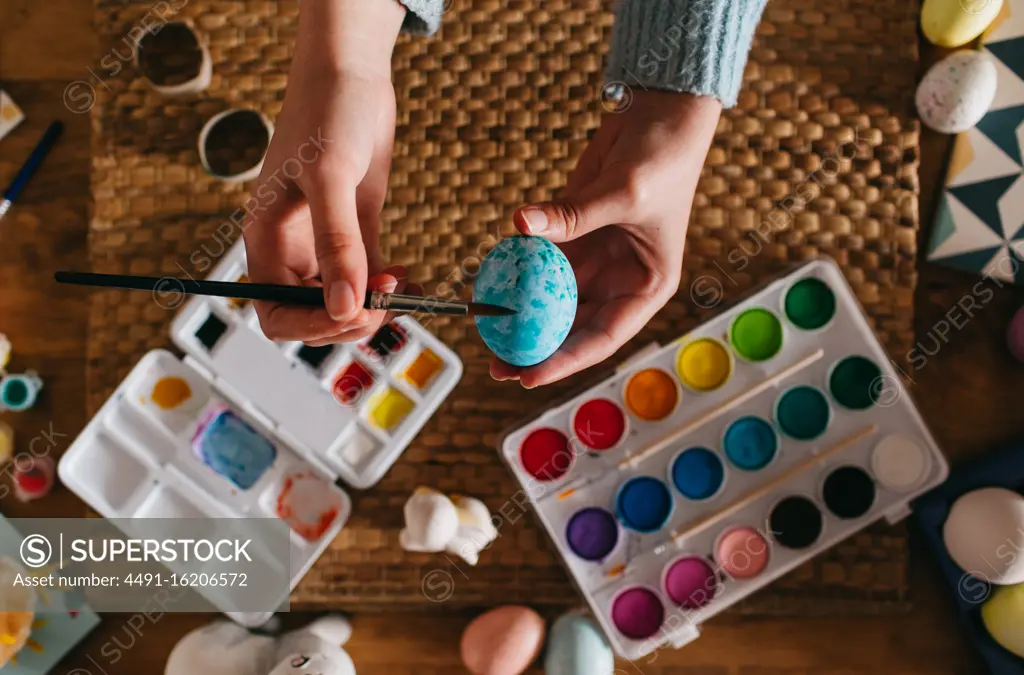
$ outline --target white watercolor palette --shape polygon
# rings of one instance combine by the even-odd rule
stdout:
[[[699,636],[701,624],[826,549],[881,518],[895,523],[909,514],[909,501],[945,480],[949,468],[837,266],[827,259],[804,265],[768,285],[671,344],[641,353],[605,380],[505,435],[500,450],[618,655],[634,661],[664,646],[681,647]]]
[[[202,370],[162,349],[146,354],[64,454],[57,468],[62,482],[105,518],[283,518],[290,527],[290,544],[287,561],[294,587],[347,521],[352,508],[348,495],[335,484],[335,478],[302,458],[275,429],[217,390]],[[270,614],[232,614],[232,618],[247,625],[260,625]]]
[[[263,336],[251,306],[237,306],[227,299],[199,297],[189,300],[172,322],[172,340],[187,354],[182,360],[162,349],[146,354],[64,454],[58,468],[62,482],[103,516],[110,518],[182,518],[281,517],[290,527],[291,545],[288,557],[292,590],[340,530],[352,511],[349,496],[335,484],[339,478],[358,490],[370,487],[384,475],[461,378],[462,365],[457,356],[409,316],[400,317],[364,342],[314,350],[297,343],[276,344]],[[245,275],[244,250],[240,244],[230,249],[210,278],[237,281]],[[250,626],[259,625],[271,615],[228,613],[235,620]]]

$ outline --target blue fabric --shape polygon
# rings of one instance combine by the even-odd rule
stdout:
[[[606,73],[607,82],[635,90],[668,90],[718,98],[727,108],[735,105],[756,26],[759,22],[767,0],[618,0],[611,50]],[[440,27],[442,16],[453,0],[400,0],[409,11],[404,27],[408,32],[431,35]]]

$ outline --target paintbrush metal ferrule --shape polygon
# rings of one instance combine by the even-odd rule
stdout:
[[[413,313],[418,312],[436,314],[466,316],[469,312],[469,306],[465,303],[443,300],[438,298],[414,296],[376,291],[368,291],[365,309],[407,313]]]
[[[367,292],[366,309],[396,312],[432,314],[458,316],[506,316],[515,314],[515,311],[499,306],[483,303],[469,303],[432,297],[424,297],[374,291]]]

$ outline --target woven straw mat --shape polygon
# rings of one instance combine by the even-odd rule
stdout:
[[[738,106],[724,113],[694,201],[681,292],[614,360],[615,364],[652,340],[667,341],[688,331],[711,312],[695,305],[688,290],[695,279],[708,274],[720,283],[727,302],[787,265],[827,253],[839,262],[891,354],[899,360],[912,344],[912,301],[916,276],[918,126],[909,105],[917,63],[914,1],[771,0],[757,36]],[[399,127],[381,245],[385,261],[405,265],[430,294],[442,282],[460,279],[482,243],[511,232],[509,213],[522,203],[549,198],[565,181],[610,102],[601,100],[602,70],[613,21],[608,0],[454,0],[436,38],[401,37],[394,58]],[[466,366],[461,383],[384,479],[370,491],[353,493],[355,515],[293,593],[293,608],[432,607],[449,575],[454,589],[445,606],[523,602],[538,605],[567,605],[581,602],[543,532],[530,516],[507,524],[475,569],[440,556],[405,553],[398,544],[403,502],[418,484],[478,496],[496,513],[517,490],[495,449],[501,431],[594,376],[594,372],[533,392],[488,378],[488,354],[470,321],[436,319],[429,328],[459,353]],[[223,184],[203,174],[195,147],[202,123],[227,107],[250,106],[275,119],[282,102],[299,9],[296,2],[190,0],[180,11],[208,42],[214,63],[213,84],[202,94],[169,100],[153,92],[130,65],[96,89],[90,252],[93,271],[180,276],[201,245],[213,255],[222,247],[214,233],[245,200],[247,186]],[[750,614],[864,614],[905,610],[909,601],[906,534],[902,528],[876,526],[821,555],[733,611]],[[94,412],[146,350],[170,345],[167,327],[173,313],[160,308],[148,294],[114,291],[93,295],[88,371],[89,407]],[[124,51],[122,40],[151,5],[97,0],[97,27],[106,46]],[[751,234],[776,209],[775,228],[762,246]],[[729,257],[740,244],[755,254]]]

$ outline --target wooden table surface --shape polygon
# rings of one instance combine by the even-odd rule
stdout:
[[[87,307],[80,293],[59,292],[50,278],[53,269],[86,267],[86,233],[89,209],[89,115],[72,113],[62,101],[69,83],[88,80],[97,60],[90,0],[0,0],[0,83],[27,112],[28,121],[0,143],[0,185],[6,184],[47,126],[55,117],[66,122],[65,136],[0,227],[0,330],[14,342],[14,370],[35,368],[46,381],[45,397],[33,411],[3,417],[17,429],[19,450],[44,433],[55,440],[52,451],[57,457],[85,424],[84,384]],[[912,569],[916,603],[910,615],[857,619],[715,620],[699,640],[681,652],[663,651],[652,664],[622,665],[619,672],[673,675],[874,675],[947,675],[983,672],[982,665],[957,627],[952,606],[931,563],[915,544]],[[1010,358],[1004,343],[1005,327],[1016,308],[1024,302],[1024,291],[993,285],[994,298],[967,318],[957,305],[979,278],[922,263],[916,304],[918,337],[931,352],[934,338],[942,340],[942,348],[911,374],[910,389],[939,442],[955,463],[987,452],[1024,431],[1024,416],[1014,414],[1021,388],[1013,381],[1024,369]],[[459,634],[472,615],[436,612],[407,615],[381,613],[354,617],[355,634],[348,648],[362,675],[425,675],[462,672],[458,658]],[[169,650],[185,632],[212,619],[208,616],[172,614],[160,616],[105,615],[102,624],[53,672],[74,675],[160,674]],[[929,225],[949,143],[947,138],[925,133],[922,166],[922,224]],[[0,512],[10,517],[78,515],[83,505],[62,486],[46,499],[26,506],[10,498],[0,501]],[[927,51],[925,62],[933,61],[937,54]],[[288,623],[306,618],[292,615]]]

